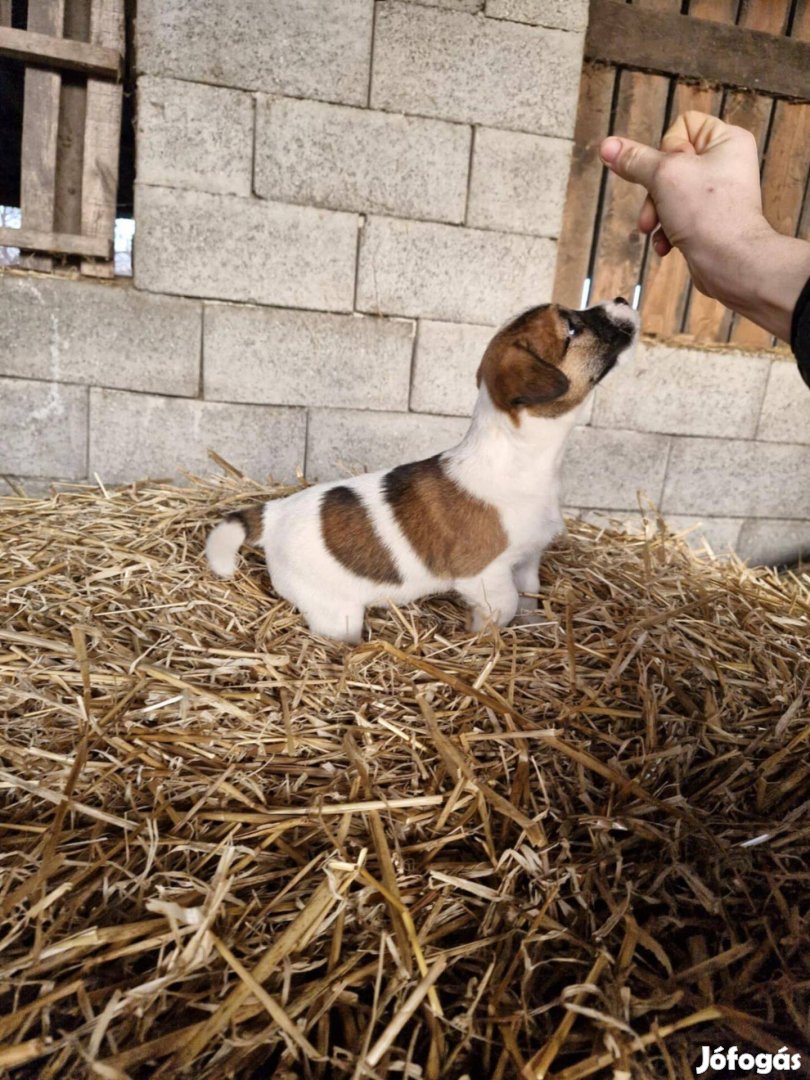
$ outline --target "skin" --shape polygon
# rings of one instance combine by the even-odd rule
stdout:
[[[810,243],[775,232],[763,215],[757,145],[750,132],[700,112],[692,111],[680,115],[662,138],[660,150],[616,135],[603,140],[600,150],[602,161],[619,177],[644,186],[648,193],[639,217],[639,230],[654,234],[652,242],[657,253],[663,257],[675,246],[685,256],[695,287],[784,340],[789,342],[791,316],[798,296],[810,275]]]

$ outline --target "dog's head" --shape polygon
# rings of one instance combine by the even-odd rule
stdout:
[[[499,330],[487,347],[477,374],[478,384],[484,383],[494,406],[509,415],[515,425],[519,425],[522,413],[538,417],[555,418],[575,409],[615,365],[630,356],[638,336],[639,316],[622,297],[581,311],[574,311],[555,304],[542,305],[525,312]]]

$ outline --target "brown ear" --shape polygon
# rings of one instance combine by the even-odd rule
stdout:
[[[544,360],[526,345],[513,344],[509,346],[501,359],[495,381],[495,403],[504,410],[510,411],[522,406],[535,406],[544,404],[562,397],[570,387],[569,380],[561,370]]]

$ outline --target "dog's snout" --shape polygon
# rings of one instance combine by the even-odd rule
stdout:
[[[614,297],[614,303],[629,306],[627,299],[622,296]]]

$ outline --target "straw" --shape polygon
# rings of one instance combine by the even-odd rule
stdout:
[[[369,611],[364,643],[353,648],[312,635],[293,608],[274,594],[259,551],[248,549],[233,581],[213,578],[202,556],[206,532],[225,512],[294,490],[251,481],[220,461],[226,475],[177,487],[148,481],[118,489],[76,486],[44,499],[0,499],[0,1075],[51,1080],[67,1077],[276,1077],[506,1080],[510,1077],[681,1076],[701,1062],[701,1045],[805,1053],[810,1045],[810,764],[810,578],[697,556],[658,519],[636,535],[576,522],[543,558],[537,619],[524,625],[472,635],[456,599],[436,596],[406,608]]]

